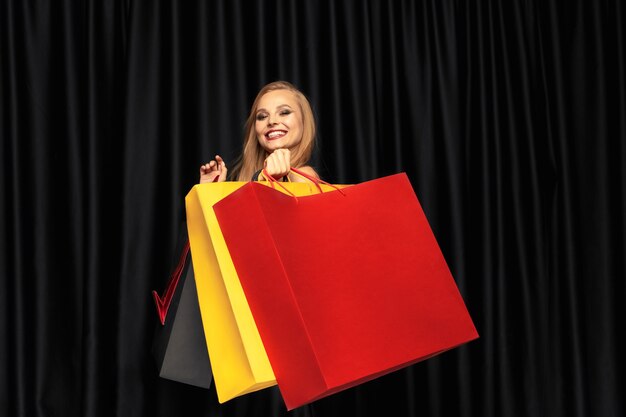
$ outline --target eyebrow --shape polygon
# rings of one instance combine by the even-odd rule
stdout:
[[[278,109],[286,107],[292,109],[293,109],[290,105],[286,104],[282,104],[276,107]],[[263,111],[268,111],[264,108],[259,108],[258,110],[257,108],[257,113]]]

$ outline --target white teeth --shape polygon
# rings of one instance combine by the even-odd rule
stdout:
[[[267,135],[269,139],[270,138],[274,138],[277,137],[282,136],[286,133],[285,132],[277,131],[273,131],[275,132],[271,132]]]

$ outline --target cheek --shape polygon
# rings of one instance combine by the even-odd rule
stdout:
[[[255,132],[258,138],[259,137],[263,136],[263,130],[261,125],[257,122],[255,125]]]
[[[302,122],[299,117],[293,116],[285,123],[289,126],[290,130],[299,132],[300,135],[303,129],[303,125]]]
[[[297,128],[299,138],[301,139],[302,136],[304,131],[304,127],[302,122],[301,120],[297,120],[296,126],[296,130]]]

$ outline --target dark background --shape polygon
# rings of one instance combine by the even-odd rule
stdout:
[[[613,417],[625,415],[625,342],[617,337],[625,328],[626,145],[625,6],[621,0],[409,1],[308,1],[0,0],[0,416],[266,416],[286,413],[276,394],[265,390],[219,406],[213,392],[159,379],[149,350],[158,318],[149,291],[163,290],[174,263],[174,247],[184,212],[184,196],[197,180],[199,166],[218,152],[231,162],[240,150],[245,116],[259,87],[278,78],[293,82],[309,96],[318,116],[319,144],[314,163],[324,178],[337,183],[353,183],[405,170],[410,177],[482,338],[466,346],[320,401],[313,406],[316,416],[584,416]]]

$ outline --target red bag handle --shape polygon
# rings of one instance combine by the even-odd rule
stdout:
[[[289,190],[285,187],[278,181],[272,176],[268,174],[265,168],[262,171],[264,177],[269,181],[271,186],[275,189],[275,184],[279,185],[287,193],[293,197],[298,201],[297,197]]]
[[[289,170],[307,179],[313,183],[318,189],[322,194],[323,192],[320,184],[324,184],[333,188],[345,196],[346,194],[341,189],[336,186],[325,181],[307,174],[300,170],[293,167]],[[263,176],[268,180],[273,188],[275,188],[275,184],[279,185],[280,187],[297,200],[297,197],[277,180],[272,176],[268,174],[265,168],[262,171]]]
[[[324,184],[333,188],[337,191],[338,191],[343,195],[345,196],[345,193],[339,188],[338,187],[323,180],[318,178],[316,178],[300,170],[295,168],[291,168],[291,171],[309,180],[314,183],[321,193],[323,193],[323,191],[320,185],[320,184]]]
[[[153,290],[152,294],[156,305],[157,311],[161,324],[165,326],[165,320],[174,294],[179,282],[186,263],[186,259],[190,249],[189,241],[187,240],[177,266],[169,279],[166,290],[162,298],[158,295],[157,291]]]

